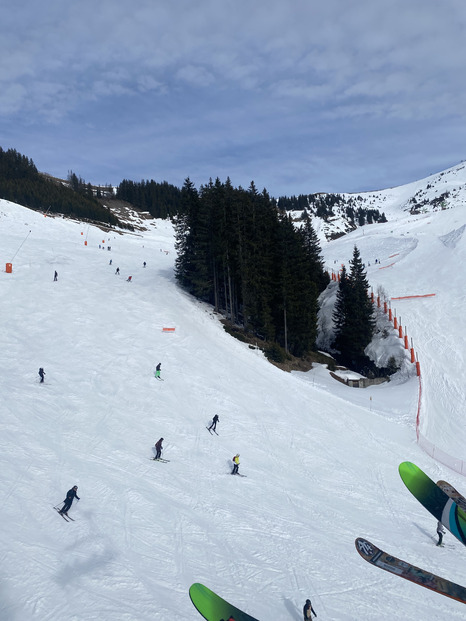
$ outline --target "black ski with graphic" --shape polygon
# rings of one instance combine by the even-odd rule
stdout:
[[[466,512],[466,498],[451,485],[447,482],[442,480],[438,480],[437,484],[458,506]]]
[[[443,595],[466,604],[466,588],[429,572],[388,554],[367,540],[362,538],[356,538],[355,543],[356,549],[362,558],[371,564],[377,567]]]

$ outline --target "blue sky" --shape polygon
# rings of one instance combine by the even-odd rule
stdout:
[[[19,0],[2,9],[0,28],[0,147],[14,148],[33,159],[39,170],[64,178],[70,169],[89,182],[118,184],[123,178],[165,180],[180,187],[188,175],[197,186],[216,176],[247,188],[251,180],[274,196],[326,191],[333,192],[374,190],[407,183],[449,167],[466,158],[466,8],[463,0],[351,0],[170,0],[130,0],[64,3],[57,0]]]

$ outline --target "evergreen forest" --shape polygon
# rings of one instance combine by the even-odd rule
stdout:
[[[166,182],[123,180],[117,188],[116,197],[157,218],[174,220],[177,252],[176,277],[180,285],[192,295],[210,304],[236,327],[269,343],[269,357],[281,362],[287,353],[302,358],[314,350],[317,333],[318,296],[328,285],[329,277],[324,268],[320,245],[311,220],[311,213],[326,219],[341,202],[339,195],[303,195],[275,200],[265,189],[259,193],[252,181],[247,190],[233,187],[229,177],[224,183],[217,179],[197,189],[188,177],[181,189]],[[0,197],[48,213],[58,213],[84,220],[132,229],[132,225],[123,223],[97,199],[105,196],[107,200],[114,197],[113,187],[95,188],[70,171],[66,183],[39,173],[33,161],[12,149],[6,151],[0,148]],[[364,369],[370,362],[363,353],[374,332],[372,306],[368,297],[368,284],[359,253],[355,247],[349,275],[343,268],[333,317],[335,325],[334,347],[339,353],[339,360],[353,369]],[[346,205],[346,217],[361,224],[385,219],[378,212],[358,211]],[[303,209],[299,226],[295,225],[289,213],[291,209]]]
[[[287,352],[299,357],[314,350],[317,331],[318,294],[328,285],[329,277],[324,270],[320,247],[309,215],[300,229],[296,228],[288,215],[278,209],[276,203],[265,190],[259,193],[252,182],[247,190],[233,187],[229,179],[223,184],[218,178],[197,190],[188,177],[181,191],[181,209],[176,221],[176,246],[178,253],[176,264],[176,276],[180,284],[193,295],[211,304],[234,323],[242,326],[246,331],[270,342],[278,343]]]
[[[310,194],[287,197],[285,196],[280,197],[277,202],[279,208],[286,211],[302,211],[307,210],[311,212],[313,216],[320,218],[326,221],[338,215],[344,215],[353,228],[367,224],[380,223],[386,222],[386,216],[377,209],[364,207],[357,203],[363,200],[361,196],[346,198],[339,194],[325,193]]]
[[[29,158],[19,153],[14,149],[4,150],[0,147],[0,196],[4,199],[19,203],[32,209],[52,213],[57,213],[83,220],[89,220],[113,226],[117,225],[124,228],[133,228],[120,222],[114,214],[90,194],[84,185],[82,193],[77,191],[39,173],[33,161]]]
[[[116,197],[130,203],[136,208],[142,211],[148,211],[152,217],[164,219],[169,218],[178,214],[181,208],[181,190],[175,186],[166,182],[158,183],[153,180],[147,181],[135,182],[128,180],[124,180],[118,185]]]

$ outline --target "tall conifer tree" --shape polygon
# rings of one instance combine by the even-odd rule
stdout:
[[[333,318],[335,325],[335,334],[334,347],[340,352],[343,362],[355,369],[361,368],[366,360],[364,350],[370,342],[374,333],[375,321],[373,315],[373,306],[369,297],[369,286],[358,248],[355,245],[352,260],[350,260],[350,272],[348,277],[343,267]]]
[[[330,279],[328,274],[325,270],[324,263],[321,252],[321,248],[317,234],[312,223],[311,217],[305,209],[303,216],[304,225],[300,230],[302,234],[305,247],[309,263],[310,278],[316,285],[320,294],[325,289],[329,283]]]

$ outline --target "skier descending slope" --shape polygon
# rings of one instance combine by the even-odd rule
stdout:
[[[218,414],[215,414],[212,420],[212,421],[211,425],[207,428],[209,431],[213,430],[218,436],[218,433],[216,431],[216,426],[218,421],[219,423],[219,418]]]
[[[307,599],[305,604],[303,608],[303,613],[304,621],[309,621],[307,620],[312,619],[312,614],[314,614],[315,618],[317,615],[313,609],[310,599]]]
[[[152,459],[156,460],[160,459],[163,447],[162,444],[164,439],[162,436],[155,444],[156,452],[156,456]]]
[[[436,545],[438,546],[442,546],[443,544],[442,542],[443,538],[443,534],[444,535],[446,531],[444,527],[443,526],[441,521],[438,521],[437,524],[437,532],[439,539],[437,544]]]
[[[70,489],[67,493],[66,499],[64,500],[64,504],[62,508],[59,512],[62,515],[67,515],[67,513],[71,506],[74,499],[75,498],[76,498],[80,501],[80,497],[77,496],[77,491],[78,487],[75,485],[74,487]]]

